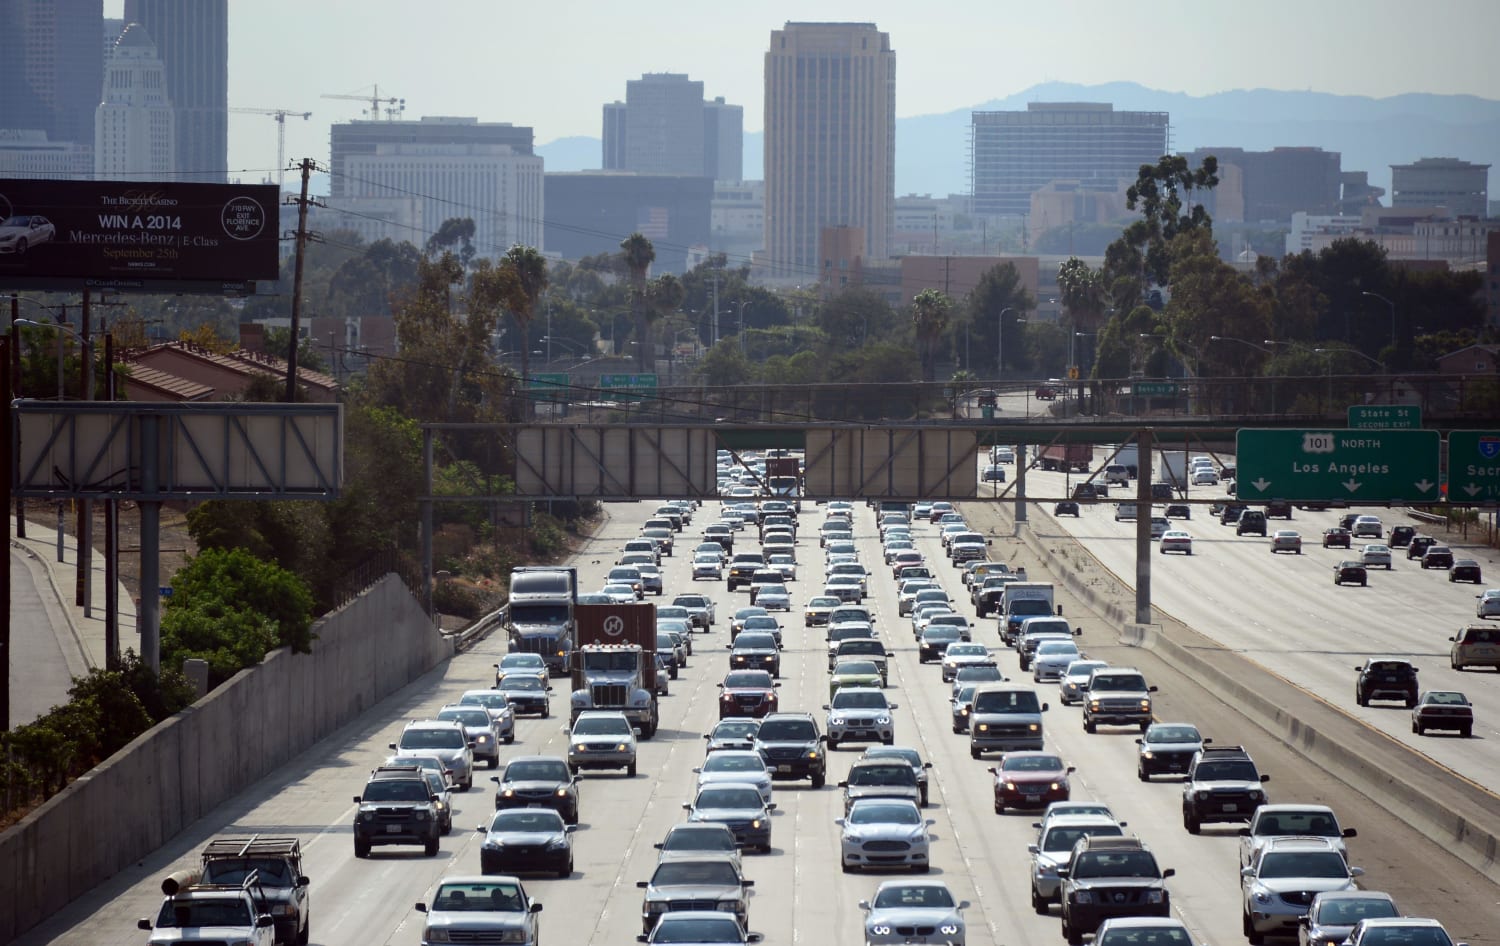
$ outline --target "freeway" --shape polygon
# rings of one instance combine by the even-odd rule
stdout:
[[[491,793],[480,789],[457,796],[455,828],[436,859],[400,849],[380,849],[368,860],[354,860],[349,827],[354,810],[349,800],[407,719],[427,714],[465,689],[487,685],[505,641],[495,636],[377,706],[360,719],[247,789],[137,868],[105,884],[19,942],[86,944],[141,943],[134,920],[155,913],[161,876],[192,863],[205,837],[227,832],[294,833],[302,837],[313,896],[312,941],[322,944],[418,943],[422,917],[412,909],[441,876],[478,871],[477,825],[492,811]],[[716,683],[726,670],[727,616],[747,595],[688,578],[687,555],[665,559],[668,594],[695,589],[713,594],[721,616],[712,633],[695,637],[695,654],[664,702],[662,729],[641,750],[641,777],[586,774],[572,879],[526,878],[526,887],[544,904],[540,927],[547,942],[602,945],[631,942],[639,929],[640,893],[633,884],[648,876],[655,859],[651,844],[683,816],[706,732],[716,717]],[[1028,844],[1034,814],[992,814],[988,764],[969,759],[965,738],[951,733],[947,691],[934,665],[919,665],[907,620],[897,617],[894,585],[881,562],[872,514],[861,507],[855,525],[862,558],[873,569],[872,598],[886,644],[895,650],[890,695],[897,703],[896,742],[917,746],[932,764],[933,874],[974,905],[967,913],[970,943],[1051,946],[1062,942],[1058,919],[1033,915],[1028,903]],[[1196,722],[1219,743],[1243,742],[1272,777],[1272,800],[1331,803],[1361,835],[1351,843],[1351,860],[1367,869],[1366,886],[1390,891],[1412,912],[1438,916],[1472,944],[1500,942],[1496,888],[1452,856],[1257,730],[1224,703],[1150,654],[1117,646],[1116,633],[1065,593],[1058,599],[1083,630],[1086,649],[1116,663],[1137,665],[1160,687],[1158,715]],[[1178,875],[1169,882],[1176,914],[1206,943],[1228,943],[1240,937],[1235,826],[1205,826],[1202,836],[1189,836],[1180,825],[1179,786],[1170,782],[1139,783],[1134,776],[1134,733],[1123,729],[1084,734],[1075,708],[1060,707],[1049,686],[1048,745],[1078,767],[1073,797],[1106,800]],[[839,793],[833,786],[863,746],[832,750],[828,788],[813,791],[806,783],[778,783],[771,855],[746,855],[746,874],[755,880],[749,924],[772,944],[861,943],[860,901],[884,877],[841,873],[837,865]],[[800,565],[783,664],[782,707],[818,713],[826,697],[826,653],[822,632],[801,628],[800,604],[821,589],[822,558],[814,531],[822,514],[808,503],[798,547]],[[584,590],[596,589],[625,541],[635,536],[651,505],[616,504],[610,521],[577,557]],[[563,754],[565,737],[556,715],[549,719],[522,718],[513,752]],[[1012,539],[995,538],[994,557],[1026,565],[1033,579],[1047,578],[1049,567]],[[679,548],[688,548],[718,507],[708,502],[679,537]],[[934,527],[918,528],[918,545],[935,562],[943,562]],[[944,584],[969,614],[957,572],[940,563]],[[973,520],[991,534],[1000,528],[992,508],[974,507]],[[976,640],[998,647],[992,621],[976,621]],[[1001,668],[1018,675],[1014,655],[1000,655]],[[557,693],[553,711],[562,712],[566,696]]]
[[[1172,524],[1193,535],[1193,556],[1152,555],[1152,605],[1481,785],[1500,785],[1500,699],[1492,671],[1453,671],[1449,665],[1449,635],[1474,622],[1475,594],[1500,579],[1500,563],[1491,549],[1458,546],[1456,537],[1439,539],[1455,548],[1455,557],[1479,560],[1491,584],[1450,583],[1446,570],[1425,570],[1395,548],[1392,570],[1370,569],[1368,587],[1332,585],[1333,564],[1359,555],[1360,539],[1351,550],[1321,548],[1321,534],[1347,511],[1380,515],[1387,533],[1393,524],[1421,525],[1395,509],[1293,510],[1293,520],[1268,519],[1267,530],[1292,529],[1302,534],[1303,554],[1269,553],[1269,538],[1236,535],[1234,526],[1223,526],[1202,506],[1193,506],[1193,519]],[[1475,703],[1477,739],[1465,740],[1453,734],[1413,735],[1408,713],[1396,702],[1360,707],[1354,701],[1355,668],[1371,655],[1409,658],[1419,669],[1422,689],[1460,689]],[[1078,539],[1107,568],[1133,588],[1135,523],[1113,521],[1113,501],[1081,506],[1081,517],[1050,517],[1051,505],[1042,507],[1047,519]],[[1062,476],[1032,471],[1048,492],[1062,489]],[[1194,489],[1195,499],[1223,494],[1218,486]]]

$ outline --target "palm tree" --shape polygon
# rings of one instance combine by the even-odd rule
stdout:
[[[912,303],[912,314],[916,337],[918,354],[922,369],[923,381],[930,382],[935,380],[935,361],[938,343],[947,327],[953,302],[947,294],[935,289],[926,289],[916,295]]]
[[[679,279],[671,274],[664,274],[648,283],[644,292],[646,318],[649,326],[648,331],[653,331],[655,322],[674,312],[681,306],[686,294],[685,288]]]
[[[631,285],[631,308],[634,319],[637,348],[638,371],[645,374],[651,353],[649,343],[646,304],[646,275],[655,258],[655,252],[651,241],[639,232],[634,232],[620,244]]]
[[[506,272],[504,305],[509,310],[518,330],[522,385],[526,384],[529,374],[529,352],[530,346],[529,327],[539,302],[548,285],[547,261],[535,248],[516,244],[510,248],[500,262],[500,268]],[[529,403],[525,413],[530,414]]]

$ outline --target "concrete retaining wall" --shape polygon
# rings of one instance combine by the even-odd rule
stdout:
[[[0,836],[0,942],[8,942],[124,868],[141,859],[236,793],[452,655],[452,642],[437,631],[400,579],[391,575],[316,624],[312,654],[276,650],[260,666],[243,671],[181,713],[153,728]]]

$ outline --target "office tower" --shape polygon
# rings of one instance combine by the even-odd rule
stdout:
[[[356,142],[359,150],[343,152],[334,164],[342,178],[340,198],[377,198],[416,197],[420,203],[424,232],[409,234],[408,239],[419,247],[450,218],[472,218],[475,224],[474,246],[479,256],[497,258],[516,243],[539,248],[543,246],[543,158],[530,153],[531,128],[484,123],[468,117],[424,117],[418,122],[359,122],[349,126],[334,126],[337,145],[339,127],[367,133],[378,129],[390,135],[385,141],[371,135]],[[526,140],[524,149],[506,142]]]
[[[1317,216],[1336,214],[1340,205],[1342,180],[1341,154],[1314,147],[1276,147],[1269,151],[1249,151],[1235,147],[1202,147],[1184,155],[1193,167],[1200,167],[1205,157],[1212,155],[1218,161],[1220,186],[1205,195],[1195,195],[1195,199],[1203,201],[1215,220],[1228,221],[1287,223],[1298,210]],[[1237,169],[1238,182],[1231,182],[1231,169]]]
[[[625,103],[619,101],[603,105],[602,163],[601,168],[605,170],[625,170],[625,148],[627,124],[627,111]]]
[[[649,73],[627,83],[627,100],[603,105],[603,140],[602,169],[645,173],[708,177],[715,180],[738,180],[743,170],[743,107],[727,104],[722,96],[710,101],[703,100],[703,84],[683,74]]]
[[[727,104],[722,96],[704,103],[704,174],[716,181],[741,181],[743,177],[743,106]]]
[[[94,163],[95,178],[100,180],[121,179],[170,180],[175,176],[175,112],[167,94],[165,69],[148,31],[139,24],[131,23],[121,34],[106,66],[103,101],[96,107]]]
[[[227,180],[228,50],[228,0],[126,0],[125,21],[142,25],[155,42],[166,72],[167,95],[174,105],[176,131],[175,166],[178,179],[191,182],[222,182]]]
[[[1168,150],[1169,115],[1163,112],[1116,112],[1109,103],[1029,103],[1026,111],[972,112],[972,189],[976,213],[988,216],[1020,216],[1030,212],[1031,195],[1053,180],[1078,181],[1085,189],[1115,189],[1120,181],[1135,182],[1141,164],[1155,164]]]
[[[895,58],[888,36],[871,23],[786,23],[783,29],[772,31],[770,47],[765,57],[764,138],[765,196],[765,252],[774,276],[813,279],[818,276],[818,242],[821,229],[829,227],[861,227],[868,258],[885,259],[894,210]]]
[[[104,26],[101,0],[0,0],[0,37],[4,37],[4,53],[0,55],[0,128],[43,131],[52,143],[72,142],[88,148],[93,145],[94,111],[99,102],[104,67],[99,44]]]
[[[350,180],[347,166],[350,159],[360,155],[374,155],[382,146],[495,145],[509,147],[516,155],[533,155],[533,128],[508,123],[478,122],[477,118],[460,118],[429,116],[416,121],[364,120],[332,124],[331,129],[330,194],[334,197],[354,196],[360,190],[358,182]],[[435,221],[437,225],[452,213]]]
[[[1453,216],[1475,216],[1484,219],[1488,210],[1488,164],[1474,164],[1454,158],[1423,158],[1412,164],[1392,165],[1392,207],[1446,207]]]

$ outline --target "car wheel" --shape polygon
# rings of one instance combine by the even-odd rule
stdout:
[[[678,669],[675,665],[669,666],[669,679],[673,680],[678,679]]]
[[[1466,726],[1460,730],[1460,736],[1467,739],[1472,737],[1472,726]]]
[[[439,840],[435,837],[426,842],[424,846],[424,854],[428,857],[436,857],[439,851]]]
[[[367,858],[370,853],[370,843],[361,841],[357,837],[354,843],[354,853],[356,858]]]
[[[1086,717],[1083,721],[1083,727],[1086,732],[1092,734],[1097,732],[1097,725],[1091,720]]]
[[[970,749],[971,758],[976,760],[981,758],[982,753],[977,747],[971,746]]]
[[[757,846],[757,851],[762,854],[770,854],[772,851],[771,843],[767,842]]]
[[[846,861],[841,861],[842,873],[854,873],[855,870],[854,866]]]
[[[1361,588],[1362,587],[1367,587],[1367,581],[1366,579],[1362,579],[1360,583]]]
[[[637,772],[637,764],[633,761],[627,765],[627,777],[635,778]]]
[[[924,788],[920,794],[920,803],[921,807],[927,807],[929,803],[929,798],[928,791]]]
[[[1138,781],[1147,782],[1150,780],[1148,774],[1143,767],[1138,766],[1137,773]]]
[[[547,719],[550,715],[550,711],[549,707],[545,706],[541,709],[540,717],[543,719]]]
[[[1190,834],[1199,835],[1201,828],[1201,822],[1197,819],[1189,815],[1184,815],[1184,827]]]
[[[1002,800],[997,796],[993,802],[993,809],[995,814],[1004,814],[1005,806]]]
[[[831,735],[829,735],[827,741],[827,745],[830,750],[837,749],[839,742],[838,738]]]
[[[1031,890],[1031,904],[1034,911],[1037,915],[1045,916],[1049,914],[1049,909],[1048,902],[1042,899],[1034,886]]]
[[[558,877],[561,879],[566,879],[570,877],[574,871],[574,864],[571,855],[565,868],[558,870]]]
[[[459,787],[461,791],[468,792],[472,787],[472,776],[471,776],[463,781]]]
[[[306,916],[304,925],[297,935],[296,940],[298,946],[308,946],[310,939],[310,916]]]
[[[811,787],[815,789],[820,789],[824,787],[826,778],[825,772],[815,772],[811,777]]]
[[[579,766],[569,763],[568,767],[570,774],[576,776],[579,772]]]
[[[1360,691],[1356,689],[1356,703],[1360,706],[1367,706],[1368,702]]]
[[[1411,730],[1414,734],[1423,735],[1423,728],[1415,720],[1411,724]]]
[[[1415,698],[1408,698],[1405,702],[1405,709],[1411,709],[1415,707],[1417,702]]]

